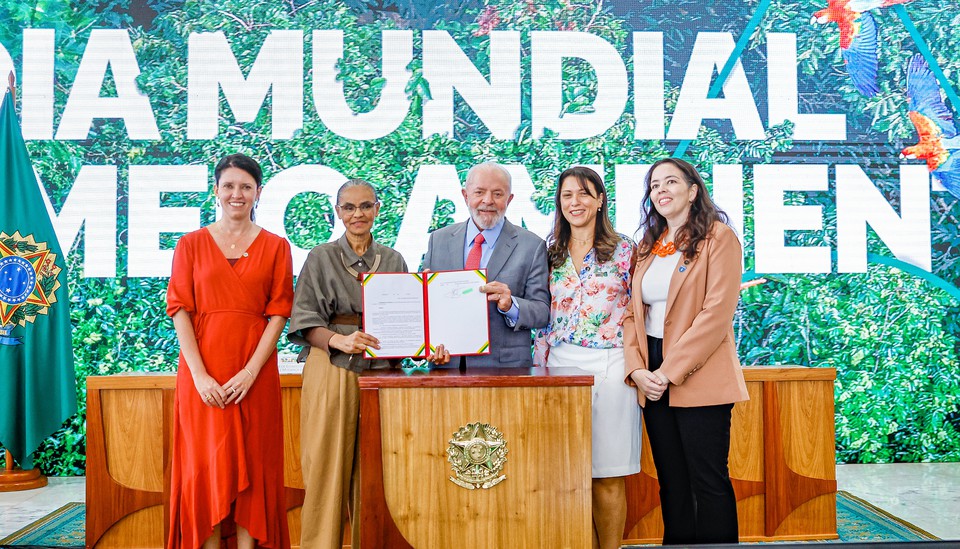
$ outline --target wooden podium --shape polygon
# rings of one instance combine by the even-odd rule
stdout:
[[[362,451],[360,471],[365,510],[361,510],[361,527],[374,530],[371,535],[395,536],[400,532],[415,547],[456,546],[486,543],[487,547],[539,546],[526,540],[541,538],[550,523],[590,532],[575,521],[589,515],[590,435],[589,389],[575,377],[556,378],[547,371],[512,370],[506,378],[477,370],[461,376],[456,370],[407,376],[397,373],[361,376]],[[744,372],[751,400],[734,406],[731,434],[730,471],[737,497],[742,541],[836,539],[833,368],[747,367]],[[163,547],[175,381],[173,373],[87,377],[87,545],[102,547]],[[466,490],[448,480],[454,473],[447,459],[451,440],[462,425],[484,421],[499,430],[506,442],[505,480],[488,490]],[[292,545],[299,546],[303,483],[300,468],[300,375],[282,375],[281,383],[288,520]],[[627,480],[628,513],[624,542],[659,542],[662,531],[656,474],[647,440],[644,436],[640,472]],[[479,532],[454,539],[456,527],[485,521],[491,526]],[[557,432],[579,437],[577,445],[554,446]],[[589,547],[566,538],[550,547]],[[587,483],[558,494],[558,482],[573,487]],[[507,513],[502,522],[491,524],[496,513]],[[500,543],[500,536],[510,533],[510,543]],[[560,396],[586,394],[567,400]]]
[[[409,375],[399,371],[369,371],[360,375],[360,548],[451,547],[463,548],[526,547],[584,548],[591,545],[591,396],[592,376],[555,373],[547,369],[477,368],[462,373],[453,368]],[[475,469],[490,488],[476,487]]]

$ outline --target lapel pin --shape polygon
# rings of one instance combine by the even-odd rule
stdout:
[[[686,271],[686,267],[685,266],[681,266],[679,269],[679,273],[680,271],[681,273]]]

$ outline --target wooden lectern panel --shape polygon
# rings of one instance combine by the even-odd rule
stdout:
[[[142,509],[125,516],[109,528],[103,535],[96,546],[101,549],[158,548],[156,547],[164,547],[164,534],[163,507],[159,505]]]
[[[731,440],[728,464],[731,479],[737,497],[739,532],[741,539],[757,539],[764,535],[765,514],[764,489],[764,455],[762,386],[758,383],[748,383],[747,387],[750,400],[738,403],[733,408],[731,420]]]
[[[111,477],[118,483],[128,488],[157,492],[163,491],[163,459],[162,446],[154,442],[163,438],[162,395],[160,390],[145,391],[130,389],[103,392],[101,399],[104,420],[103,427],[107,450],[107,469]]]
[[[143,374],[139,375],[88,376],[86,538],[87,546],[127,548],[132,547],[163,547],[166,527],[165,510],[169,500],[168,480],[171,447],[175,376],[171,374]],[[300,527],[299,518],[304,493],[299,456],[300,423],[299,418],[300,376],[284,375],[280,377],[284,423],[285,481],[289,528],[293,547],[299,546]]]
[[[813,478],[826,479],[835,479],[834,452],[835,429],[834,420],[834,400],[832,383],[808,383],[792,381],[776,383],[779,394],[781,411],[780,415],[781,427],[784,433],[784,456],[788,467],[799,474]]]
[[[568,547],[577,548],[590,546],[590,393],[587,387],[508,387],[504,388],[380,389],[384,494],[396,526],[413,547]],[[499,429],[507,445],[506,480],[487,490],[467,490],[448,480],[453,474],[446,455],[449,442],[460,427],[475,422],[487,423]]]
[[[768,415],[765,437],[771,441],[771,455],[767,456],[767,466],[771,471],[768,492],[775,502],[767,516],[766,535],[790,539],[822,539],[836,534],[836,488],[834,434],[834,402],[833,385],[832,381],[781,381],[768,383],[764,388]]]

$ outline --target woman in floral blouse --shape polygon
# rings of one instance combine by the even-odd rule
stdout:
[[[592,473],[594,548],[619,548],[626,518],[625,476],[640,470],[640,411],[635,391],[623,382],[624,365],[622,320],[630,299],[630,274],[635,246],[630,239],[616,233],[609,218],[607,196],[601,178],[587,167],[572,167],[561,173],[555,199],[556,214],[553,231],[548,243],[548,258],[550,266],[551,323],[537,334],[534,363],[552,368],[575,367],[591,372],[595,377],[592,403]]]

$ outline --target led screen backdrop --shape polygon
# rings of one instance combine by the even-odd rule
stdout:
[[[310,247],[342,235],[331,208],[334,192],[346,178],[363,177],[378,186],[383,207],[374,236],[400,250],[411,266],[419,265],[430,231],[467,217],[458,189],[470,165],[492,159],[510,167],[516,195],[507,216],[544,236],[550,228],[556,175],[574,163],[594,166],[604,177],[613,200],[618,231],[635,234],[647,165],[672,153],[696,163],[744,240],[746,287],[735,322],[740,356],[745,364],[791,364],[837,367],[837,450],[841,462],[957,460],[960,456],[960,348],[959,141],[954,121],[960,67],[959,6],[949,0],[761,0],[532,1],[302,0],[255,2],[230,0],[69,2],[36,0],[0,3],[0,73],[16,72],[24,133],[62,246],[68,252],[78,379],[117,372],[172,370],[178,352],[172,324],[164,314],[164,296],[173,247],[179,235],[215,220],[211,170],[221,155],[244,151],[262,162],[267,180],[257,212],[258,223],[292,241],[296,271]],[[83,467],[83,414],[41,449],[40,463],[50,472],[71,472]]]

